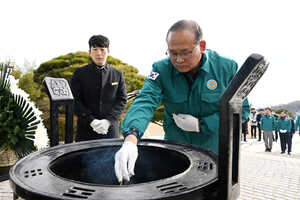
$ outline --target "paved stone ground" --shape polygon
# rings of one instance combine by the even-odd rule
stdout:
[[[280,154],[281,153],[279,140],[273,143],[273,147],[272,152],[265,152],[264,144],[263,142],[259,142],[255,139],[250,139],[246,142],[241,142],[241,169],[240,173],[241,191],[240,196],[237,200],[300,200],[300,136],[295,133],[293,140],[292,155]],[[0,182],[0,200],[12,200],[12,193],[8,181]],[[159,139],[156,135],[154,139]]]
[[[280,141],[274,142],[272,152],[265,152],[264,142],[259,142],[255,139],[250,139],[246,142],[241,142],[241,175],[240,179],[241,185],[241,191],[239,199],[240,200],[300,200],[300,136],[296,133],[293,138],[292,155],[280,154],[281,151],[280,146]]]

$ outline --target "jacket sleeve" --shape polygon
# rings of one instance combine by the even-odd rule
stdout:
[[[92,123],[90,122],[93,121],[94,117],[92,116],[92,112],[83,105],[82,100],[82,93],[80,81],[80,73],[77,67],[74,72],[70,82],[71,89],[74,97],[74,113],[79,117],[86,118],[88,123]]]
[[[242,108],[242,123],[246,122],[246,119],[247,121],[250,113],[250,106],[247,98],[246,98],[243,103]]]
[[[293,129],[292,124],[292,120],[294,119],[290,119],[289,122],[288,132],[291,133],[293,132],[292,127]]]
[[[299,129],[299,117],[298,115],[295,123],[295,131],[298,131]]]
[[[112,107],[110,112],[107,113],[109,113],[105,118],[110,121],[119,120],[120,118],[120,117],[124,111],[127,101],[126,85],[124,80],[124,76],[122,72],[120,74],[120,81],[119,79],[117,94],[115,102]]]
[[[139,94],[134,100],[130,107],[130,108],[122,122],[121,127],[123,135],[131,129],[133,128],[138,130],[138,137],[141,138],[149,123],[152,118],[155,111],[161,101],[162,93],[162,88],[160,80],[161,76],[162,75],[158,75],[156,79],[153,79],[146,77],[144,85]],[[158,72],[154,63],[152,70],[154,72]]]

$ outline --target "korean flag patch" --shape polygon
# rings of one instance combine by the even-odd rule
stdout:
[[[159,75],[159,73],[151,71],[153,72],[149,73],[151,74],[146,77],[153,80],[155,80]]]

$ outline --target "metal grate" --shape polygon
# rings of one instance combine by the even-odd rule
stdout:
[[[84,199],[88,199],[91,195],[92,196],[95,191],[95,190],[85,188],[77,187],[73,187],[69,189],[64,193],[61,195],[69,197]]]
[[[180,184],[176,182],[171,182],[173,183],[170,183],[162,185],[157,186],[157,187],[161,192],[166,194],[169,193],[173,193],[180,192],[184,190],[187,190],[188,188],[182,184]]]
[[[198,164],[198,169],[202,171],[212,170],[214,167],[214,163],[204,160],[200,160]]]
[[[27,178],[33,177],[41,175],[43,175],[42,169],[35,169],[37,170],[33,169],[32,170],[28,170],[24,172],[24,177]]]

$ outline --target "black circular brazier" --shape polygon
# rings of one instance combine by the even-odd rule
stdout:
[[[48,200],[56,199],[69,200],[73,199],[104,200],[120,200],[173,199],[171,200],[182,199],[186,200],[193,199],[213,199],[216,193],[217,171],[217,158],[215,154],[209,151],[194,146],[158,140],[152,140],[146,139],[139,142],[138,148],[139,156],[136,163],[135,170],[135,174],[131,179],[129,185],[120,185],[117,180],[114,170],[114,155],[121,147],[123,140],[119,139],[111,139],[107,140],[97,140],[61,145],[33,153],[17,162],[10,170],[10,180],[14,191],[20,196],[28,200]]]

